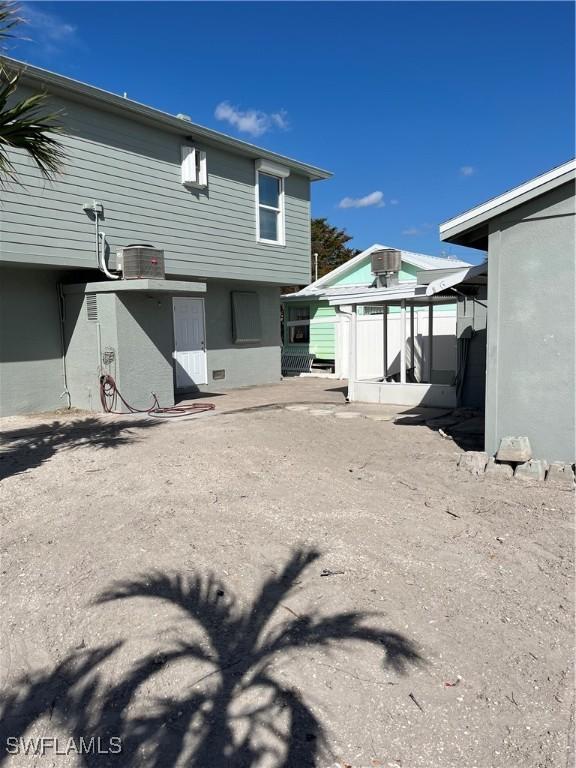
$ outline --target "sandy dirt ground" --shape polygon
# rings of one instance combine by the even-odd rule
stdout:
[[[172,766],[280,768],[367,768],[568,768],[573,765],[573,493],[539,484],[485,480],[456,469],[459,446],[424,425],[395,424],[386,408],[347,406],[337,384],[308,380],[216,398],[215,414],[173,421],[76,415],[5,420],[0,490],[1,540],[1,766]]]

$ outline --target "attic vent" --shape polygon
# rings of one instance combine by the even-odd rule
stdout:
[[[95,293],[86,294],[86,309],[87,317],[88,321],[93,322],[98,322],[98,317],[97,296]]]

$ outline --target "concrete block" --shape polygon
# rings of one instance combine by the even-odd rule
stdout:
[[[546,478],[547,484],[556,487],[566,489],[574,489],[575,477],[574,472],[571,465],[559,462],[555,462],[550,465]]]
[[[496,461],[494,457],[489,457],[485,472],[486,476],[488,477],[500,479],[509,479],[513,477],[514,473],[514,469],[510,464]]]
[[[495,457],[498,461],[513,462],[527,462],[533,457],[529,440],[527,436],[513,437],[509,436],[501,439],[500,445]]]
[[[458,464],[458,468],[468,471],[475,475],[480,475],[484,473],[488,460],[488,456],[486,452],[473,451],[469,451],[460,455]]]
[[[531,459],[530,460],[518,465],[515,470],[514,477],[519,480],[526,481],[544,481],[548,466],[547,462],[543,460]]]

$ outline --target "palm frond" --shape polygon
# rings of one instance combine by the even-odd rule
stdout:
[[[21,73],[9,72],[0,62],[0,180],[7,177],[17,182],[17,174],[8,152],[9,148],[18,148],[27,152],[45,178],[51,180],[61,171],[65,157],[64,147],[52,134],[62,132],[59,112],[51,112],[46,109],[46,93],[35,94],[16,101],[8,102],[16,93]]]
[[[11,2],[0,2],[0,42],[5,39],[14,37],[12,29],[24,21],[19,15],[20,8],[17,3]]]

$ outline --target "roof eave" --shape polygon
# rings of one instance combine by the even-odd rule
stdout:
[[[7,65],[22,72],[22,82],[38,82],[46,87],[72,94],[83,100],[92,101],[96,100],[115,111],[124,112],[129,111],[131,115],[147,122],[162,126],[182,135],[192,134],[207,141],[232,148],[236,151],[254,158],[265,158],[285,165],[294,171],[308,177],[313,181],[330,179],[333,174],[328,171],[290,158],[197,124],[177,117],[135,101],[44,69],[39,68],[9,57],[1,56]]]
[[[439,230],[441,240],[447,242],[470,247],[484,248],[485,241],[488,231],[488,221],[553,189],[576,179],[576,160],[571,160],[500,195],[441,224]]]

